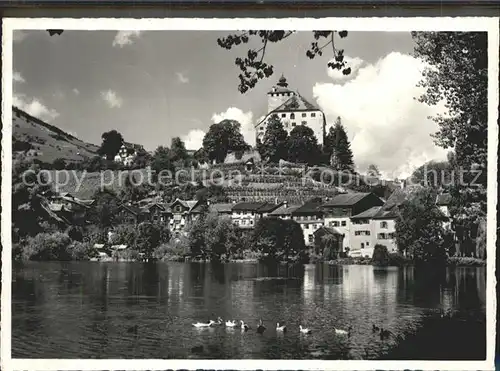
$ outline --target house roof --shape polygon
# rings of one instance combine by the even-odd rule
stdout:
[[[321,111],[316,105],[312,104],[299,94],[297,92],[292,96],[285,102],[272,111],[270,114],[279,112],[308,111]]]
[[[234,204],[232,208],[232,211],[247,211],[264,212],[268,212],[272,211],[276,208],[280,206],[279,205],[273,204],[266,202],[239,202],[241,203]]]
[[[312,234],[316,235],[319,231],[323,231],[327,233],[327,234],[336,235],[342,235],[344,234],[337,229],[338,228],[331,227],[327,227],[323,226],[319,228]]]
[[[358,214],[351,217],[351,219],[369,219],[374,217],[379,213],[382,208],[382,206],[375,206]]]
[[[136,215],[138,215],[144,212],[144,209],[141,208],[133,205],[129,205],[124,204],[120,205],[120,208],[123,208],[131,212]]]
[[[387,210],[382,207],[382,208],[376,215],[371,218],[374,219],[393,219],[397,218],[398,214],[398,208],[396,207],[391,208],[393,209]]]
[[[323,202],[314,200],[315,201],[310,201],[297,208],[296,210],[292,212],[293,215],[302,214],[320,213],[322,212],[320,208]]]
[[[348,193],[344,194],[339,194],[333,197],[330,201],[326,202],[323,206],[330,207],[344,207],[353,206],[364,198],[371,194],[369,193]]]
[[[451,202],[452,198],[450,194],[448,193],[441,193],[443,194],[438,194],[436,198],[436,205],[441,206],[448,206]]]
[[[402,203],[410,198],[411,194],[423,188],[422,186],[412,185],[413,186],[408,186],[404,188],[395,189],[387,200],[383,207],[384,210],[388,210],[394,208],[394,206],[398,206],[402,204]]]
[[[274,216],[291,215],[293,211],[302,206],[300,205],[287,205],[283,204],[269,214],[270,215]]]
[[[230,203],[218,203],[214,204],[210,204],[209,207],[209,211],[213,212],[222,213],[230,213],[232,210],[234,204]]]
[[[190,211],[197,205],[199,201],[195,200],[182,200],[178,198],[168,206],[170,210],[171,208],[174,204],[179,203]]]

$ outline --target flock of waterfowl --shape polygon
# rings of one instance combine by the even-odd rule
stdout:
[[[202,322],[192,323],[193,327],[198,328],[210,328],[218,326],[224,326],[227,328],[235,328],[240,327],[242,331],[247,331],[251,329],[251,327],[243,321],[229,320],[225,321],[220,317],[218,317],[217,321],[211,320],[207,322]],[[346,330],[334,328],[336,335],[344,335],[350,337],[352,328],[352,325]],[[287,326],[284,324],[278,322],[276,325],[276,331],[279,333],[283,333],[287,332]],[[260,334],[264,333],[266,329],[263,323],[262,319],[260,319],[258,324],[256,327],[256,332]],[[312,333],[312,330],[301,325],[299,325],[299,333],[308,335]]]

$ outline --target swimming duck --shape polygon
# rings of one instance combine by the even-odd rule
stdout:
[[[303,325],[299,325],[300,332],[304,334],[311,334],[312,332],[313,331],[308,328],[305,328],[301,326]]]
[[[240,319],[241,328],[242,330],[247,331],[251,328],[241,320]]]
[[[229,320],[225,322],[226,327],[232,327],[230,328],[236,327],[237,324],[235,320]]]
[[[351,330],[352,330],[352,326],[349,326],[348,330],[347,331],[342,329],[339,329],[335,328],[335,333],[338,335],[345,335],[350,336]]]
[[[276,327],[276,331],[281,332],[285,332],[287,331],[286,326],[287,325],[282,325],[281,327],[279,322],[278,322]]]
[[[197,328],[204,328],[213,326],[216,322],[212,320],[209,320],[209,322],[201,322],[193,323],[193,326]]]
[[[381,329],[378,327],[374,324],[372,324],[372,330],[373,332],[377,332]]]
[[[266,329],[264,325],[263,326],[263,322],[261,318],[259,321],[259,325],[257,327],[257,332],[260,334],[262,334],[265,330]]]

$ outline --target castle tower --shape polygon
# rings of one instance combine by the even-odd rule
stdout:
[[[268,97],[268,113],[272,111],[287,101],[292,96],[296,93],[288,88],[288,84],[286,78],[282,75],[277,84],[267,93]]]

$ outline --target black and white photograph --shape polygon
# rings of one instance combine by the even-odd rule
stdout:
[[[2,369],[73,369],[87,360],[102,360],[91,369],[151,369],[154,361],[166,368],[301,369],[494,369],[495,286],[494,267],[496,237],[499,37],[498,18],[372,19],[153,19],[25,19],[4,19],[3,33],[2,186],[2,286],[11,288],[2,292]]]

